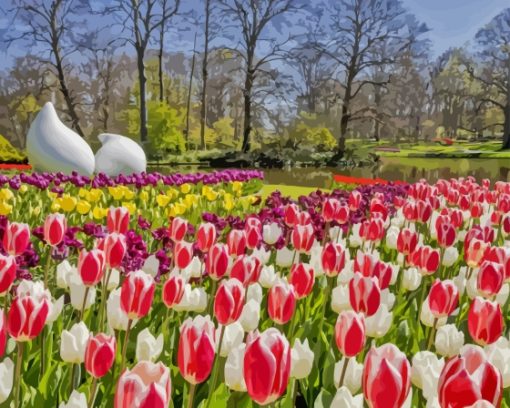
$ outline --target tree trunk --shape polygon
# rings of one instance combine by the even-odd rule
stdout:
[[[186,134],[185,132],[186,140],[186,149],[189,149],[189,144],[190,122],[191,99],[193,78],[195,66],[196,54],[196,33],[195,35],[193,53],[191,68],[190,78],[188,90],[187,101],[186,124]]]
[[[506,92],[507,90],[506,98],[506,102],[504,111],[504,115],[505,119],[504,126],[503,142],[502,149],[510,149],[510,61],[507,61],[507,83]]]
[[[343,155],[345,152],[345,139],[350,118],[349,110],[350,98],[350,89],[348,94],[346,90],[346,95],[343,102],[342,107],[340,122],[340,131],[338,141],[338,155]]]
[[[205,5],[205,18],[204,37],[205,35],[204,44],[204,49],[202,65],[202,84],[201,103],[200,126],[201,124],[200,133],[200,146],[201,150],[206,150],[205,133],[206,121],[207,109],[206,102],[207,104],[206,94],[207,90],[208,70],[208,62],[209,40],[209,29],[210,7],[210,0],[206,0]]]
[[[251,125],[252,117],[252,99],[251,101],[254,76],[254,72],[249,68],[246,73],[245,85],[244,90],[244,114],[243,131],[243,135],[242,152],[247,153],[250,149],[250,135],[252,127]]]
[[[140,139],[142,143],[147,142],[147,137],[148,133],[147,128],[147,121],[146,98],[146,82],[144,60],[144,51],[143,47],[137,47],[137,63],[139,84],[140,104]]]
[[[161,103],[164,101],[163,80],[163,59],[164,37],[164,31],[165,25],[163,24],[161,25],[160,36],[159,48],[158,55],[158,67],[159,89],[159,100]]]

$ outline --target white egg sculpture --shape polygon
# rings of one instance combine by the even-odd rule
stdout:
[[[95,159],[96,165],[95,169],[97,173],[102,172],[110,176],[115,176],[121,174],[127,174],[138,173],[146,171],[147,162],[145,153],[141,146],[131,139],[127,137],[115,134],[104,133],[97,136],[103,145],[96,153]]]
[[[47,102],[39,112],[31,124],[27,137],[27,155],[30,163],[35,170],[39,171],[71,173],[75,171],[82,175],[90,176],[94,173],[95,161],[93,151],[84,139],[61,122],[51,102]]]

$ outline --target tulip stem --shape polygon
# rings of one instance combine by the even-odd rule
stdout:
[[[102,331],[104,322],[105,311],[106,307],[106,303],[107,287],[111,276],[112,270],[111,268],[108,268],[107,272],[105,276],[105,280],[103,280],[103,284],[101,294],[100,315],[98,330],[98,331]]]
[[[75,363],[72,364],[70,383],[70,396],[75,388],[75,381],[74,379],[76,375],[76,368],[77,364]]]
[[[213,393],[215,389],[218,377],[219,368],[220,362],[220,356],[222,343],[225,331],[225,326],[221,326],[219,339],[218,350],[216,354],[215,353],[215,358],[212,377],[212,382],[208,394],[208,398],[206,408],[209,408],[211,403]]]
[[[120,372],[122,373],[124,370],[126,362],[126,356],[127,348],[129,340],[129,336],[131,328],[132,323],[132,319],[129,319],[128,322],[127,328],[125,334],[123,347],[122,352],[122,359],[121,368]]]
[[[19,408],[20,406],[19,397],[22,378],[21,380],[21,371],[23,354],[24,346],[24,342],[17,342],[17,348],[18,350],[16,362],[15,376],[14,378],[16,385],[14,389],[15,394],[14,395],[15,401],[14,408]]]
[[[80,312],[80,320],[83,320],[84,315],[85,311],[86,303],[88,295],[90,288],[91,287],[87,286],[84,293],[84,297],[82,305],[82,308]]]
[[[211,290],[211,296],[209,300],[208,309],[208,314],[211,315],[213,307],[215,295],[217,287],[217,281],[213,279],[212,281]]]
[[[343,385],[345,377],[350,359],[351,358],[345,357],[344,356],[344,360],[341,374],[339,384],[339,389]]]
[[[329,221],[325,223],[324,234],[321,245],[324,246],[325,244],[326,243],[330,228],[330,223]]]
[[[97,378],[94,377],[93,380],[90,392],[89,398],[89,402],[88,404],[89,408],[92,408],[94,404],[96,394],[97,384]]]
[[[326,287],[323,293],[324,293],[324,301],[322,307],[321,320],[319,325],[319,329],[317,333],[318,340],[319,338],[320,340],[320,335],[322,331],[323,326],[327,309],[327,305],[332,288],[331,287],[333,283],[333,279],[329,279],[326,275],[325,277],[326,281]]]
[[[433,325],[429,334],[428,342],[427,347],[428,352],[431,349],[432,343],[436,329],[437,321],[438,323],[438,318],[434,318]]]
[[[48,288],[48,274],[50,266],[51,260],[51,254],[52,248],[50,245],[48,253],[45,267],[44,272],[44,286],[47,290]]]
[[[189,393],[188,397],[187,408],[191,408],[193,407],[193,403],[195,391],[196,385],[194,384],[190,384]]]
[[[45,353],[46,333],[46,328],[44,325],[41,335],[41,344],[40,357],[40,377],[42,380],[42,377],[45,371]]]

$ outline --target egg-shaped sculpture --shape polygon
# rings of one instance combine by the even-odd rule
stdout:
[[[95,169],[97,173],[101,172],[111,176],[116,176],[120,174],[125,174],[140,173],[146,171],[147,162],[145,153],[141,146],[131,139],[127,137],[115,134],[107,133],[103,133],[97,137],[101,141],[102,146],[96,153],[95,159],[96,165]]]

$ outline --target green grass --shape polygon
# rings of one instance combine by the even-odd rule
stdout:
[[[281,192],[285,196],[289,196],[295,199],[302,195],[308,195],[313,192],[319,188],[305,187],[289,185],[279,185],[265,184],[261,190],[260,193],[264,199],[268,197],[272,192],[277,190]],[[329,191],[324,189],[320,189],[324,191]]]

